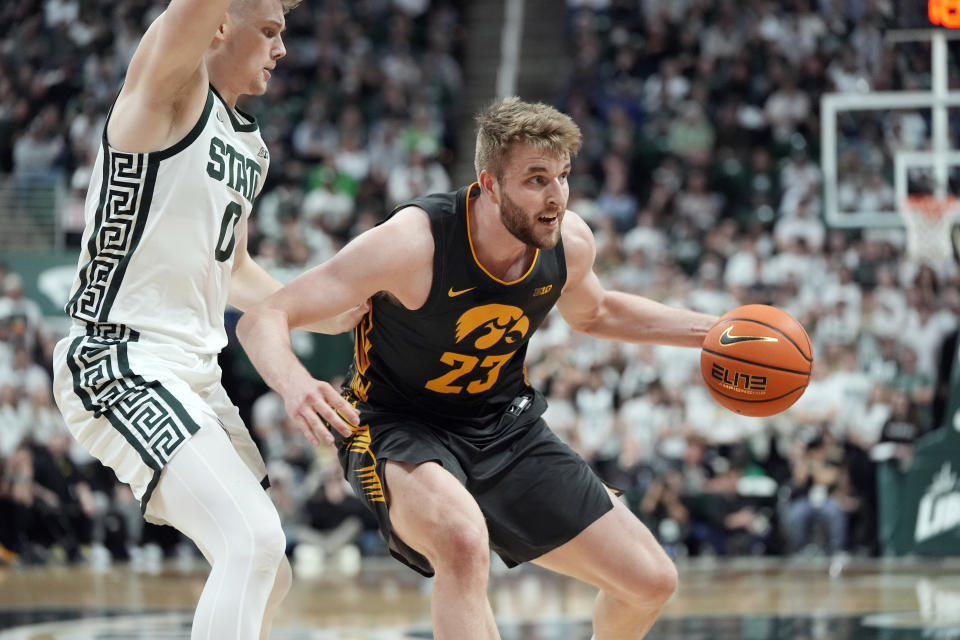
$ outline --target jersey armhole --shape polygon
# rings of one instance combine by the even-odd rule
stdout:
[[[567,275],[567,268],[565,254],[562,237],[561,237],[555,247],[558,265],[560,270],[561,288],[566,285]]]
[[[212,110],[214,101],[214,97],[212,89],[208,89],[206,102],[203,111],[192,129],[179,141],[173,145],[160,151],[150,153],[151,158],[162,160],[170,157],[185,149],[197,139],[204,128]]]
[[[105,153],[118,152],[136,156],[149,156],[151,161],[160,161],[175,155],[187,147],[199,137],[211,113],[214,101],[213,89],[209,86],[205,104],[199,119],[192,128],[181,140],[169,147],[157,151],[145,152],[127,152],[113,147],[108,138],[108,126],[120,92],[119,89],[108,112],[104,122],[101,137],[101,144]]]

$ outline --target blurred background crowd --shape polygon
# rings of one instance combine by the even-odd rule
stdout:
[[[891,3],[880,0],[568,0],[563,21],[569,59],[557,61],[555,105],[573,116],[584,132],[584,148],[574,163],[569,206],[591,224],[598,242],[597,270],[606,286],[719,315],[746,302],[772,304],[796,316],[812,337],[816,362],[809,389],[789,411],[769,418],[745,418],[718,407],[701,382],[698,350],[601,342],[574,334],[555,312],[532,340],[527,362],[531,381],[549,395],[548,423],[625,496],[672,554],[682,555],[877,555],[883,552],[877,529],[877,466],[909,466],[912,442],[944,421],[946,341],[956,340],[960,285],[955,264],[925,263],[907,255],[902,230],[834,230],[822,222],[818,103],[822,93],[929,87],[929,44],[885,49],[880,34],[891,18]],[[250,253],[283,281],[326,259],[351,238],[382,219],[394,204],[419,194],[456,188],[450,170],[459,153],[455,133],[474,124],[459,108],[464,92],[464,5],[453,0],[330,0],[306,3],[287,16],[287,51],[266,95],[243,103],[258,118],[272,155],[271,169],[250,223]],[[73,444],[51,399],[50,353],[65,326],[24,295],[22,276],[0,264],[0,562],[152,560],[189,550],[174,530],[144,525],[130,491]],[[0,6],[0,173],[17,187],[61,184],[68,195],[58,212],[70,246],[79,244],[84,195],[108,110],[140,35],[166,3],[160,0],[9,0]],[[383,554],[374,523],[345,485],[331,450],[313,450],[285,418],[282,403],[254,375],[234,341],[222,356],[225,384],[262,447],[292,554]],[[927,141],[929,124],[920,113],[908,117],[868,119],[843,133],[841,203],[848,210],[872,201],[893,208],[889,158],[892,150]]]

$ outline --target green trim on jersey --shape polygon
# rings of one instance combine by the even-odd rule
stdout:
[[[212,92],[221,102],[227,111],[231,124],[235,132],[250,132],[257,131],[258,127],[258,123],[255,117],[237,108],[231,109],[219,92],[211,84],[210,88]],[[245,122],[240,121],[235,114],[239,114],[250,122]]]
[[[87,252],[91,259],[79,270],[80,285],[65,308],[69,316],[88,322],[108,322],[110,310],[118,292],[131,257],[138,245],[146,225],[159,163],[151,161],[148,154],[137,154],[118,152],[104,147],[104,180],[96,213],[96,225],[88,240]]]
[[[110,278],[110,284],[98,315],[98,320],[104,322],[108,320],[110,311],[118,293],[131,258],[135,253],[142,237],[150,210],[159,164],[149,159],[143,182],[140,206],[132,213],[135,219],[128,246],[116,266]]]
[[[107,138],[108,116],[102,134],[103,169],[100,194],[95,217],[95,227],[88,240],[87,253],[91,259],[79,269],[79,286],[65,307],[67,315],[89,322],[107,322],[129,262],[139,243],[146,225],[160,163],[189,147],[202,133],[213,107],[213,91],[210,87],[202,114],[190,132],[177,143],[163,150],[146,153],[121,152],[112,148]],[[116,242],[119,237],[125,245]]]
[[[205,127],[213,107],[214,99],[211,85],[207,93],[207,97],[204,108],[198,120],[192,129],[186,135],[183,139],[166,149],[155,152],[151,152],[151,161],[155,160],[158,161],[167,159],[187,148],[191,144],[199,137]]]
[[[133,448],[146,466],[153,470],[153,476],[141,501],[141,511],[143,512],[158,481],[163,467],[182,444],[201,428],[169,390],[156,380],[147,380],[133,371],[129,361],[128,344],[136,340],[111,340],[88,336],[81,336],[73,340],[68,348],[67,363],[72,375],[74,392],[85,408],[97,418],[104,418]]]

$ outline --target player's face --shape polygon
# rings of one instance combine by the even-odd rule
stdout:
[[[569,194],[568,176],[570,171],[570,159],[568,153],[558,156],[525,144],[517,144],[512,148],[500,188],[500,211],[501,221],[510,233],[526,244],[543,249],[549,249],[555,246],[560,238],[561,226]]]
[[[234,57],[238,82],[246,87],[241,93],[249,95],[262,95],[266,90],[268,81],[278,60],[286,55],[286,50],[282,40],[281,34],[285,27],[285,21],[281,0],[255,0],[244,4],[240,13],[234,20],[228,47]]]

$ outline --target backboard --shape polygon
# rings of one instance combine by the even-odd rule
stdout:
[[[898,0],[898,25],[906,27],[923,27],[889,32],[884,39],[888,47],[902,46],[906,43],[929,42],[929,81],[902,91],[875,91],[825,94],[821,101],[821,159],[824,181],[824,216],[828,226],[846,228],[902,226],[906,199],[917,194],[937,196],[960,195],[960,150],[953,141],[958,135],[956,123],[960,123],[960,85],[956,42],[960,37],[960,13],[960,0]]]

